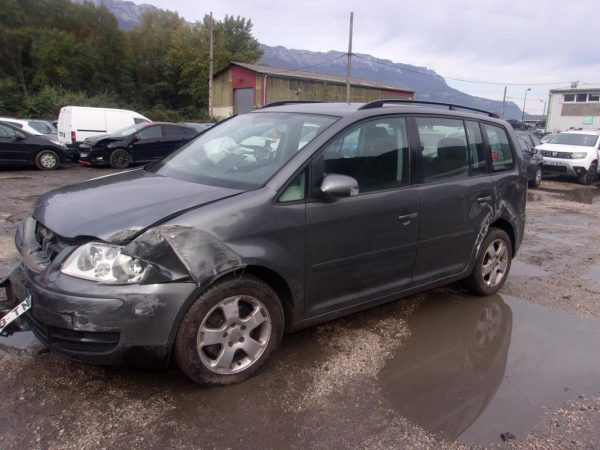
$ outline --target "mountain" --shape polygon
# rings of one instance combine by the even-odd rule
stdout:
[[[447,85],[446,81],[433,70],[402,63],[397,63],[365,54],[354,54],[352,62],[352,77],[404,86],[414,91],[416,99],[444,102],[467,106],[497,113],[502,110],[502,102],[469,95]],[[259,62],[263,64],[290,69],[298,69],[313,72],[346,76],[346,53],[336,51],[322,52],[288,49],[281,46],[273,47],[260,45],[264,53]],[[141,16],[146,10],[159,10],[152,5],[142,4],[138,5],[130,1],[120,0],[88,0],[97,5],[104,5],[115,15],[121,28],[127,30],[139,25]],[[514,102],[506,102],[504,118],[509,119],[521,119],[521,110]],[[86,0],[71,0],[80,3]]]
[[[389,60],[376,58],[370,55],[362,54],[355,54],[352,59],[352,77],[382,82],[407,87],[415,92],[415,98],[419,100],[437,101],[467,106],[493,112],[500,113],[502,106],[502,102],[469,95],[463,92],[448,86],[445,80],[433,70],[401,63],[395,63]],[[271,66],[342,76],[346,76],[347,53],[335,51],[323,52],[317,52],[289,49],[280,46],[274,47],[261,45],[263,55],[259,62]],[[509,119],[521,119],[521,110],[514,102],[506,102],[504,118]]]

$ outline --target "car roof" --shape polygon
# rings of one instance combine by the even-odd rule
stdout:
[[[0,118],[0,123],[24,134],[29,137],[38,137],[38,135],[35,135],[14,125],[2,118]]]
[[[485,118],[493,121],[504,122],[497,118],[489,115],[484,112],[476,113],[455,109],[449,109],[449,105],[429,106],[413,104],[409,101],[405,103],[391,103],[380,106],[362,108],[369,103],[346,103],[312,102],[281,104],[277,103],[272,106],[267,105],[259,109],[252,111],[252,113],[275,112],[300,113],[332,115],[342,117],[353,115],[360,112],[366,116],[393,113],[393,114],[404,113],[435,115],[448,115],[466,118],[478,119]],[[451,105],[456,108],[461,108],[461,105]]]
[[[561,134],[587,134],[600,135],[600,130],[568,130],[560,133]]]

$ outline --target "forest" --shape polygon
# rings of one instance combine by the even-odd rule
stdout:
[[[174,12],[161,10],[144,12],[141,26],[125,31],[119,29],[115,16],[104,6],[97,7],[91,3],[76,4],[66,0],[0,0],[0,116],[56,118],[61,107],[67,105],[115,107],[135,110],[154,120],[208,120],[209,29],[210,18],[207,14],[202,21],[191,24]],[[255,63],[261,55],[259,44],[252,34],[252,21],[241,17],[225,16],[224,20],[213,20],[214,73],[233,61]]]

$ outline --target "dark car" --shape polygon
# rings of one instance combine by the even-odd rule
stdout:
[[[21,129],[4,122],[0,122],[0,166],[36,165],[41,170],[51,170],[56,169],[63,163],[68,161],[68,157],[64,147],[57,142],[54,142],[41,135],[33,135]]]
[[[523,138],[528,144],[529,147],[533,148],[538,146],[542,144],[542,142],[539,137],[532,132],[522,131],[516,131],[515,134],[519,137]]]
[[[245,380],[261,367],[279,344],[283,334],[431,288],[459,281],[477,295],[492,295],[503,286],[523,237],[527,186],[523,158],[512,127],[492,114],[458,111],[456,106],[417,107],[402,101],[382,100],[364,104],[312,103],[269,106],[231,118],[210,129],[160,162],[52,191],[40,197],[32,214],[17,227],[15,243],[24,261],[7,280],[7,297],[24,313],[36,336],[58,354],[94,364],[166,365],[172,357],[191,379],[205,385],[228,384]]]
[[[528,185],[533,188],[538,187],[541,183],[543,174],[544,164],[543,157],[540,151],[535,147],[531,146],[530,142],[521,136],[517,136],[518,141],[522,152],[527,172]]]
[[[127,127],[110,134],[101,135],[88,138],[79,146],[79,162],[85,165],[109,165],[115,168],[126,168],[132,164],[145,163],[162,159],[185,143],[197,136],[198,132],[190,127],[170,123],[150,122],[146,122]]]

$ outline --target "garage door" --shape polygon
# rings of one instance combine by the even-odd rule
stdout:
[[[244,88],[240,89],[234,89],[234,114],[246,113],[252,110],[253,108],[254,92],[254,88]]]

